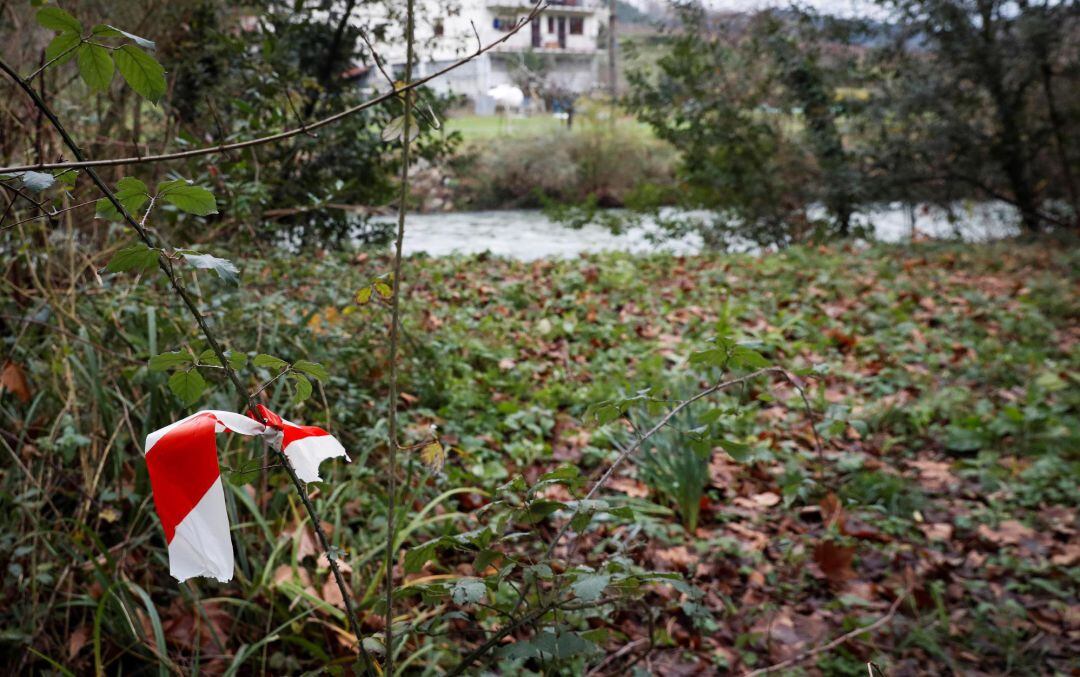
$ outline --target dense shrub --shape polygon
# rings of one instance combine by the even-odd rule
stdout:
[[[568,203],[578,203],[591,199],[603,206],[623,206],[646,186],[671,186],[676,152],[667,144],[657,140],[637,125],[621,122],[613,126],[587,110],[582,122],[572,129],[562,129],[555,133],[517,137],[500,137],[471,143],[458,161],[457,171],[459,190],[458,207],[479,208],[539,207],[547,200]]]

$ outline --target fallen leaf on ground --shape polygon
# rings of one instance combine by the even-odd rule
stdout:
[[[918,525],[928,540],[933,541],[947,541],[951,539],[955,530],[952,525],[947,523],[935,523],[931,524],[926,524]]]
[[[0,393],[7,391],[13,393],[21,402],[26,403],[31,399],[31,392],[29,388],[28,382],[23,371],[18,365],[11,361],[6,361],[0,375]]]
[[[813,555],[822,572],[831,583],[840,584],[855,577],[855,573],[852,567],[855,550],[854,546],[842,546],[832,541],[820,541],[814,548]]]
[[[1005,520],[1000,523],[997,529],[993,529],[984,524],[980,525],[977,531],[978,535],[986,540],[996,544],[1017,545],[1026,540],[1031,540],[1035,538],[1035,531],[1016,520]]]

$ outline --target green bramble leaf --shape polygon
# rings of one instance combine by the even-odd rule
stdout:
[[[487,589],[485,584],[481,579],[470,577],[466,577],[460,579],[454,583],[450,590],[451,597],[456,605],[472,604],[481,601],[486,597]]]
[[[307,377],[299,373],[293,372],[289,374],[289,378],[293,380],[294,384],[294,396],[292,402],[294,404],[302,403],[312,396],[313,388]]]
[[[61,65],[75,57],[75,48],[79,45],[82,40],[81,35],[77,32],[65,31],[57,34],[45,49],[45,59],[47,63],[56,60],[53,65]]]
[[[169,379],[168,384],[171,391],[188,406],[194,403],[201,397],[206,385],[205,381],[201,375],[195,369],[188,371],[178,371]]]
[[[80,22],[70,14],[61,8],[54,6],[49,6],[41,9],[37,12],[36,17],[38,24],[46,28],[57,31],[67,31],[81,34],[83,28]]]
[[[109,261],[105,269],[110,272],[125,272],[129,271],[146,272],[152,270],[158,265],[159,257],[159,250],[150,248],[141,242],[129,247],[119,250]]]
[[[78,170],[69,169],[60,171],[54,174],[54,179],[67,188],[74,188],[79,174]]]
[[[703,365],[723,368],[726,367],[729,357],[727,350],[719,348],[713,348],[701,351],[697,351],[691,354],[688,362],[693,365]]]
[[[201,269],[213,270],[221,279],[230,284],[239,285],[239,272],[235,265],[231,261],[208,254],[199,254],[184,251],[182,255],[187,262],[196,268]]]
[[[367,304],[370,300],[372,296],[373,290],[371,286],[368,286],[358,291],[356,295],[356,302],[361,305]]]
[[[280,369],[287,366],[287,362],[279,358],[266,354],[258,354],[252,361],[253,366],[260,368],[268,368],[274,370]]]
[[[605,574],[588,574],[579,577],[570,587],[576,597],[584,602],[594,602],[598,600],[610,582],[612,576]]]
[[[243,486],[251,483],[258,479],[262,471],[263,461],[261,458],[252,458],[242,463],[240,467],[232,469],[227,475],[230,482],[236,486]]]
[[[118,180],[115,196],[128,213],[134,215],[149,200],[148,187],[140,180],[133,177],[125,177]],[[108,198],[100,198],[96,204],[96,217],[111,220],[118,220],[122,217],[119,212]]]
[[[428,561],[435,558],[440,543],[440,539],[433,539],[406,551],[404,562],[405,573],[418,573]]]
[[[98,45],[84,43],[78,49],[77,62],[80,75],[83,80],[91,90],[102,92],[108,89],[113,77],[115,68],[112,57],[107,49]]]
[[[165,70],[156,59],[134,45],[126,44],[115,51],[113,56],[117,67],[127,84],[141,96],[155,104],[159,102],[166,90]]]
[[[226,358],[230,367],[235,370],[242,369],[247,363],[247,355],[243,353],[237,353],[233,351],[225,351]],[[206,349],[199,355],[198,362],[200,365],[204,365],[216,367],[222,367],[221,361],[217,356],[213,349]]]
[[[175,351],[154,355],[148,362],[148,369],[155,372],[166,371],[179,366],[191,364],[192,360],[191,354],[185,351]]]
[[[325,367],[318,363],[312,362],[305,360],[299,360],[292,365],[293,369],[304,373],[320,381],[324,381],[329,379],[329,374]]]
[[[744,462],[750,456],[752,449],[750,445],[727,440],[718,440],[717,443],[737,462]]]
[[[209,190],[195,185],[185,179],[179,179],[160,183],[157,188],[159,197],[185,212],[201,216],[218,213],[215,198]]]
[[[731,347],[730,356],[730,365],[736,367],[744,367],[752,369],[762,369],[770,366],[770,362],[758,352],[746,346],[737,344]]]

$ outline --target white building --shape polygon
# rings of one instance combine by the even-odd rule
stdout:
[[[485,94],[493,87],[505,84],[517,85],[534,98],[544,92],[560,91],[579,95],[600,86],[598,35],[601,20],[606,21],[606,0],[548,0],[549,7],[528,25],[490,51],[431,82],[428,86],[440,93],[452,93],[467,96],[481,115],[494,112],[494,102]],[[451,7],[437,0],[420,0],[415,31],[419,62],[414,69],[414,77],[420,77],[444,67],[477,50],[477,37],[485,46],[501,38],[530,13],[534,3],[527,0],[451,0]],[[393,65],[397,77],[405,60],[404,39],[389,37],[376,47],[383,59]],[[378,87],[377,71],[369,71],[364,81]]]

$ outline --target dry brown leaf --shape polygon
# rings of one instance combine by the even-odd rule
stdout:
[[[316,561],[316,568],[321,571],[329,569],[329,560],[327,554],[325,552],[320,553]],[[347,574],[352,574],[352,568],[345,560],[338,558],[337,560],[338,566],[341,572]]]
[[[643,498],[649,496],[649,489],[645,484],[633,478],[625,477],[617,477],[612,479],[608,483],[608,487],[614,490],[619,491],[631,497],[638,498]]]
[[[958,482],[956,477],[951,473],[951,463],[928,460],[916,460],[908,464],[917,469],[920,482],[924,488],[934,492],[946,491]]]
[[[1080,560],[1080,543],[1073,543],[1065,544],[1062,552],[1051,557],[1051,563],[1058,566],[1067,567],[1074,567]]]
[[[996,530],[984,524],[979,526],[977,531],[978,535],[986,540],[999,545],[1019,545],[1022,541],[1036,539],[1035,531],[1016,520],[1006,520],[1001,522]]]
[[[841,584],[855,577],[855,573],[852,567],[855,550],[854,546],[842,546],[832,541],[821,541],[815,547],[813,553],[815,562],[817,563],[828,580],[834,584]]]
[[[674,547],[663,549],[659,549],[654,552],[654,559],[659,563],[671,569],[678,569],[685,570],[689,569],[690,565],[698,561],[697,555],[693,553],[685,546],[680,545]]]
[[[345,607],[344,600],[340,589],[337,585],[333,575],[329,574],[322,587],[322,592],[321,596],[323,600],[332,605],[344,609]]]
[[[293,533],[294,537],[298,537],[299,541],[297,557],[298,561],[302,561],[309,556],[315,556],[318,550],[312,531],[301,525]]]
[[[773,492],[764,492],[751,496],[751,500],[757,505],[763,507],[771,507],[776,505],[780,502],[781,498],[779,495]]]
[[[823,520],[827,526],[831,526],[843,518],[843,509],[840,501],[835,493],[829,492],[819,503],[821,510]]]
[[[85,624],[75,629],[69,637],[68,646],[68,656],[69,660],[75,658],[80,651],[87,643],[90,635],[90,626]]]
[[[438,439],[429,443],[423,447],[420,453],[421,461],[430,469],[434,472],[440,472],[444,465],[447,455],[445,449]]]
[[[28,382],[22,369],[16,364],[10,360],[5,363],[2,371],[0,371],[0,393],[5,391],[13,393],[21,402],[26,403],[30,401],[31,397],[31,393]]]
[[[933,541],[948,541],[952,538],[954,531],[953,525],[946,523],[935,523],[931,524],[923,524],[919,526],[928,540]]]

